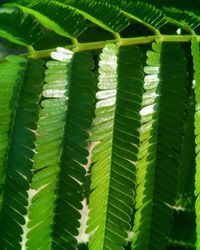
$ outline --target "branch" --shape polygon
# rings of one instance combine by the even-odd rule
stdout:
[[[200,41],[200,37],[195,35],[156,35],[158,36],[147,36],[141,37],[127,38],[123,38],[112,40],[101,41],[97,42],[83,43],[78,43],[64,47],[67,49],[72,50],[76,52],[87,51],[95,50],[104,48],[106,44],[111,43],[115,43],[121,46],[137,45],[144,44],[152,43],[153,41],[158,40],[162,42],[187,42],[191,41],[194,36],[196,36]],[[35,50],[27,52],[28,53],[21,54],[21,56],[30,57],[35,59],[42,58],[46,58],[50,56],[52,52],[56,50],[56,48],[51,48],[53,49],[35,51]]]

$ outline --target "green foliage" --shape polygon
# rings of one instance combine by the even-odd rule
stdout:
[[[129,25],[129,20],[126,18],[124,16],[120,11],[106,1],[105,2],[101,1],[92,1],[88,0],[74,1],[71,4],[67,1],[63,1],[59,0],[59,2],[64,3],[66,2],[66,5],[72,6],[77,9],[78,13],[79,12],[87,19],[101,27],[111,32],[119,32]],[[106,14],[109,12],[109,15]]]
[[[88,134],[85,130],[91,127],[91,120],[93,112],[91,108],[94,101],[94,83],[91,71],[93,64],[90,54],[85,52],[76,54],[59,48],[52,57],[59,61],[48,61],[47,66],[43,96],[46,99],[41,102],[42,109],[38,123],[38,131],[39,135],[36,141],[36,153],[34,157],[33,169],[34,173],[31,186],[33,190],[41,190],[33,196],[30,208],[30,218],[27,249],[37,249],[43,245],[43,249],[57,246],[73,249],[76,242],[75,237],[78,233],[80,214],[77,210],[81,210],[82,192],[81,183],[85,182],[85,171],[81,164],[87,164],[87,159],[88,151],[86,151]],[[76,94],[80,92],[85,93],[81,96]],[[44,203],[49,205],[44,208]],[[72,216],[69,222],[68,216]],[[81,113],[79,107],[83,108]],[[65,235],[65,238],[61,238]]]
[[[5,47],[8,42],[15,45],[16,50],[23,48],[25,54],[10,55],[0,60],[1,89],[0,96],[0,249],[5,250],[19,249],[40,250],[64,249],[119,250],[127,249],[140,250],[175,249],[200,249],[200,125],[200,58],[199,35],[200,19],[195,8],[198,4],[193,1],[188,9],[184,8],[189,3],[183,2],[183,6],[178,6],[175,2],[126,0],[32,0],[11,0],[1,4],[0,13],[0,36]],[[89,217],[86,224],[89,241],[81,245],[80,238],[85,210],[84,203],[88,203]],[[183,41],[189,45],[183,46]]]
[[[26,222],[24,217],[27,213],[28,193],[30,186],[30,182],[32,175],[32,158],[34,153],[35,143],[34,145],[35,135],[32,130],[36,129],[36,124],[38,119],[39,103],[39,95],[41,91],[41,87],[43,75],[43,70],[42,61],[29,61],[17,56],[9,56],[5,64],[1,64],[2,83],[6,83],[4,96],[8,95],[9,99],[5,104],[6,99],[2,98],[3,105],[4,109],[1,114],[3,120],[5,124],[3,127],[1,124],[1,129],[5,128],[3,136],[5,137],[5,133],[7,130],[7,138],[4,139],[5,143],[2,156],[4,156],[2,169],[4,172],[1,177],[5,178],[2,189],[2,195],[1,214],[0,221],[1,225],[0,236],[2,247],[5,249],[20,249],[21,236],[22,230],[21,226]]]
[[[135,221],[133,230],[136,235],[133,239],[133,249],[162,249],[167,240],[170,228],[171,212],[170,206],[174,205],[176,194],[177,177],[179,164],[178,157],[181,147],[184,119],[184,106],[186,99],[185,91],[187,80],[185,62],[183,53],[177,44],[167,43],[153,43],[153,51],[148,51],[147,67],[145,69],[146,76],[144,85],[145,91],[143,98],[143,109],[141,110],[142,122],[140,137],[141,145],[140,143],[139,160],[137,166],[137,184],[136,207],[137,211],[135,215]],[[177,85],[172,81],[175,77]]]
[[[50,29],[63,36],[71,38],[75,37],[85,30],[85,25],[84,27],[85,21],[83,17],[77,13],[77,11],[62,5],[53,1],[35,1],[31,2],[26,6],[24,6],[22,1],[21,0],[22,4],[16,4],[10,5],[14,7],[18,7],[21,9],[26,13],[28,13],[35,17],[43,26]],[[72,21],[73,25],[70,24]],[[9,4],[6,6],[10,6]],[[51,18],[54,17],[53,19]]]
[[[137,47],[122,48],[118,51],[117,47],[109,43],[104,49],[100,56],[99,69],[99,80],[97,96],[98,101],[96,107],[96,116],[94,120],[94,126],[91,139],[95,141],[99,141],[99,144],[94,148],[92,161],[96,163],[92,168],[92,177],[91,188],[93,191],[90,197],[89,206],[91,210],[88,223],[89,225],[87,231],[90,232],[95,229],[95,233],[90,243],[90,249],[95,249],[98,245],[98,249],[121,249],[121,246],[126,246],[127,231],[130,230],[130,215],[132,214],[133,198],[133,192],[135,185],[135,167],[133,162],[137,161],[137,157],[139,140],[137,139],[139,135],[138,130],[140,126],[140,120],[139,111],[141,106],[142,84],[143,76],[141,64],[141,56]]]
[[[14,43],[25,46],[31,46],[41,38],[43,34],[42,26],[40,26],[38,22],[31,16],[30,15],[28,16],[19,10],[10,9],[4,8],[6,9],[0,9],[0,36],[5,38]]]
[[[199,42],[194,39],[193,38],[192,45],[192,52],[194,61],[194,65],[195,75],[194,73],[195,81],[196,104],[195,123],[195,130],[196,140],[195,138],[196,146],[196,170],[195,189],[195,194],[197,198],[196,201],[196,210],[197,236],[200,236],[200,223],[199,218],[200,214],[199,203],[200,196],[199,173],[199,166],[200,162],[199,157],[200,156],[199,152],[200,147],[199,146],[199,125],[200,113],[199,109],[200,97],[200,89],[199,84],[200,78],[200,74],[198,69],[200,65],[200,61],[199,56],[200,58],[200,53]],[[196,244],[197,248],[200,247],[200,237],[197,237],[197,242]]]

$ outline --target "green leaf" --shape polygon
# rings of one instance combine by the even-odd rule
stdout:
[[[181,149],[184,119],[184,115],[186,98],[187,74],[186,64],[183,52],[178,44],[174,43],[153,43],[153,51],[148,51],[147,66],[145,68],[146,77],[145,78],[145,92],[143,96],[143,109],[141,110],[142,120],[142,125],[140,131],[140,136],[139,161],[137,165],[137,179],[136,202],[136,210],[133,230],[134,234],[132,246],[133,250],[148,249],[164,249],[169,233],[172,216],[172,211],[170,207],[175,204],[177,184],[177,178],[179,171],[179,153]]]
[[[5,176],[5,168],[4,161],[6,157],[7,152],[9,143],[9,134],[11,119],[12,111],[10,108],[10,102],[13,98],[14,93],[14,89],[16,82],[17,77],[18,79],[18,73],[21,69],[20,62],[24,60],[17,57],[9,56],[7,59],[5,63],[0,63],[1,80],[0,84],[1,84],[0,106],[1,109],[0,114],[0,140],[1,144],[0,153],[0,168],[1,174],[0,172],[1,198],[1,204],[2,202],[2,195],[3,187]]]
[[[29,15],[23,14],[23,12],[18,10],[4,8],[0,8],[0,37],[6,38],[8,40],[14,43],[25,46],[30,46],[37,42],[43,35],[43,31],[42,27],[33,17]]]
[[[13,3],[4,5],[8,7],[17,7],[21,9],[25,12],[33,16],[45,27],[52,30],[56,33],[62,36],[70,38],[74,38],[81,34],[85,29],[85,20],[83,16],[78,13],[75,9],[68,6],[65,6],[59,3],[52,0],[51,1],[47,0],[39,1],[41,0],[36,0],[27,2],[26,0],[20,0]]]
[[[142,24],[147,27],[151,30],[155,32],[156,32],[166,23],[166,19],[164,13],[151,4],[133,0],[123,0],[125,1],[117,0],[110,0],[109,3],[121,9],[121,10],[125,15],[126,16]],[[108,2],[105,0],[96,0],[102,2],[100,1]]]
[[[171,235],[170,239],[168,243],[169,249],[177,247],[182,245],[183,249],[195,249],[196,236],[195,227],[195,213],[194,209],[190,209],[182,207],[174,207],[173,210],[173,217],[174,217],[172,230],[171,231]]]
[[[16,56],[11,56],[6,58],[6,62],[1,64],[0,65],[1,78],[2,92],[0,102],[2,108],[0,117],[1,121],[0,127],[1,141],[0,162],[1,160],[1,198],[0,221],[0,247],[4,249],[20,249],[19,244],[22,240],[22,236],[23,231],[22,226],[25,222],[25,216],[27,212],[29,183],[32,176],[32,159],[34,154],[35,142],[35,136],[34,131],[37,127],[36,123],[37,123],[39,107],[39,100],[43,75],[43,62],[31,60],[28,61],[23,58]]]
[[[108,44],[104,49],[100,56],[99,69],[99,90],[97,93],[96,117],[94,121],[94,127],[91,139],[99,142],[93,151],[93,162],[95,163],[92,169],[92,180],[91,187],[92,191],[90,198],[89,206],[91,210],[89,216],[87,232],[90,232],[94,230],[94,234],[89,244],[91,250],[98,248],[99,250],[108,249],[121,249],[127,245],[127,232],[130,228],[130,216],[132,213],[134,189],[135,185],[135,167],[134,163],[137,159],[139,136],[138,129],[140,125],[140,120],[139,111],[141,106],[141,102],[143,75],[141,65],[141,55],[138,47],[134,46],[119,49],[115,44]]]
[[[178,189],[178,194],[181,195],[186,196],[193,197],[194,189],[195,166],[195,145],[194,124],[195,102],[195,98],[193,89],[192,88],[191,93],[188,94],[189,98],[187,106],[185,122],[184,129],[184,137],[182,149],[180,153],[180,171]]]
[[[164,12],[167,16],[169,20],[169,18],[173,19],[171,20],[172,24],[174,19],[175,20],[179,22],[183,28],[187,29],[188,27],[193,30],[196,30],[200,25],[200,17],[191,12],[187,11],[182,11],[175,8],[164,8]]]
[[[199,169],[200,161],[200,125],[199,127],[200,121],[200,73],[199,69],[200,65],[200,49],[199,42],[195,37],[192,41],[192,52],[194,65],[195,93],[196,104],[195,111],[195,130],[196,156],[196,167],[195,186],[195,190],[196,202],[195,206],[196,210],[196,229],[197,237],[196,248],[198,249],[200,246],[200,195],[200,173]]]
[[[165,16],[162,11],[149,4],[131,0],[130,2],[115,0],[108,2],[104,0],[86,0],[72,1],[50,0],[52,1],[45,0],[41,1],[37,0],[32,1],[22,0],[17,0],[12,3],[6,4],[4,6],[21,8],[24,12],[32,15],[44,26],[62,36],[71,38],[73,39],[77,37],[86,29],[85,22],[85,18],[100,27],[114,34],[119,37],[118,33],[126,28],[129,24],[129,19],[134,19],[135,21],[140,23],[157,34],[160,33],[158,29],[162,27],[166,22]]]
[[[129,21],[120,10],[120,9],[111,5],[107,2],[102,2],[87,0],[73,1],[70,5],[69,1],[67,0],[64,1],[60,0],[58,1],[65,4],[65,5],[69,5],[74,7],[81,14],[87,19],[91,21],[92,23],[96,24],[104,29],[105,29],[113,33],[118,33],[129,25]]]
[[[85,170],[83,165],[87,164],[88,149],[87,151],[88,130],[91,126],[93,113],[94,95],[94,90],[95,84],[92,71],[93,67],[93,62],[91,54],[85,52],[75,54],[68,50],[58,48],[56,52],[52,53],[52,57],[57,60],[47,62],[47,67],[43,92],[42,110],[40,114],[36,152],[34,159],[34,174],[31,187],[36,192],[32,199],[30,208],[28,240],[26,245],[29,250],[41,248],[48,249],[55,249],[59,248],[66,249],[75,249],[77,242],[75,237],[78,233],[80,214],[82,207],[82,185],[85,181]]]
[[[173,212],[173,218],[172,227],[168,243],[168,249],[179,247],[183,247],[180,249],[195,249],[196,238],[195,211],[195,199],[194,195],[195,173],[195,147],[194,124],[194,117],[195,105],[193,85],[191,85],[188,92],[187,105],[185,113],[184,136],[182,148],[180,154],[180,167],[178,181],[178,190],[177,194],[176,203],[172,208]]]

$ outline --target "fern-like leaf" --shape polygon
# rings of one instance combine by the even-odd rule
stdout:
[[[36,193],[32,198],[28,227],[29,227],[27,247],[29,249],[75,249],[77,241],[75,237],[78,233],[80,214],[79,210],[82,210],[82,186],[85,176],[85,171],[83,167],[87,162],[87,157],[88,153],[87,148],[88,130],[91,126],[91,122],[93,113],[94,93],[94,83],[92,71],[93,65],[92,56],[88,53],[81,53],[73,54],[73,52],[60,48],[57,52],[53,53],[52,57],[57,60],[48,62],[43,93],[45,100],[42,101],[42,108],[39,121],[38,134],[36,152],[34,159],[34,174],[31,187]]]
[[[95,163],[92,169],[92,181],[91,186],[92,192],[89,204],[90,210],[87,232],[95,231],[89,245],[90,250],[96,249],[100,250],[107,249],[121,249],[127,245],[127,232],[130,228],[130,215],[132,214],[133,200],[133,192],[135,184],[135,167],[134,163],[137,159],[139,137],[138,129],[140,125],[140,119],[139,112],[141,105],[142,85],[143,75],[141,67],[141,56],[138,47],[133,46],[119,49],[115,44],[109,44],[104,48],[100,57],[99,70],[100,75],[97,96],[98,101],[96,107],[96,117],[94,121],[94,127],[91,139],[100,142],[93,151],[93,162]]]
[[[32,16],[23,14],[23,12],[18,10],[9,9],[5,8],[1,8],[0,11],[0,36],[7,39],[8,40],[17,44],[25,46],[31,46],[39,40],[42,36],[44,32],[42,27]]]
[[[81,14],[87,19],[89,20],[100,27],[113,33],[118,33],[129,25],[129,21],[119,9],[113,6],[106,2],[98,2],[94,0],[93,1],[89,0],[86,0],[74,1],[70,4],[68,0],[62,1],[64,0],[56,0],[58,3],[58,1],[65,4],[73,7]]]
[[[25,0],[13,0],[13,4],[6,4],[5,6],[17,7],[22,9],[26,13],[33,15],[42,25],[54,31],[58,34],[62,36],[68,37],[73,39],[79,36],[86,28],[85,22],[85,18],[100,27],[113,33],[119,37],[119,32],[126,28],[129,24],[129,19],[133,19],[138,22],[144,25],[149,29],[156,33],[159,33],[159,29],[166,23],[166,18],[162,11],[161,11],[152,5],[138,1],[128,1],[113,0],[108,3],[106,0],[84,0],[72,1],[50,0],[52,1],[44,0],[40,1],[40,0],[29,1]]]
[[[164,13],[167,15],[168,19],[170,18],[175,20],[179,22],[183,28],[184,27],[186,30],[189,26],[190,29],[195,30],[200,26],[200,17],[199,17],[193,13],[188,11],[182,11],[175,8],[164,8]]]
[[[35,135],[33,131],[36,129],[36,124],[38,116],[39,104],[39,97],[41,90],[41,86],[43,75],[43,62],[39,61],[27,61],[24,59],[17,56],[11,56],[6,59],[6,63],[0,64],[1,78],[1,83],[3,91],[1,95],[1,122],[0,126],[1,132],[1,193],[2,202],[0,213],[0,249],[20,249],[20,243],[22,240],[22,235],[23,231],[22,226],[25,222],[25,216],[27,212],[29,183],[32,176],[32,160],[34,152],[35,142]],[[2,174],[2,169],[5,173]]]
[[[13,2],[19,5],[15,5],[23,9],[23,11],[27,12],[33,15],[45,26],[53,30],[59,34],[69,37],[77,37],[85,29],[84,22],[85,24],[84,18],[88,19],[93,23],[106,30],[113,33],[117,33],[129,25],[129,20],[125,16],[120,10],[120,9],[107,3],[87,0],[75,1],[63,1],[59,0],[55,1],[38,1],[36,0],[31,2],[26,0],[18,0]],[[57,8],[57,12],[65,14],[68,12],[74,14],[66,18],[66,14],[64,19],[60,16],[55,16],[53,21],[52,16]],[[74,25],[68,25],[69,22]],[[109,12],[109,15],[105,14]],[[9,4],[5,6],[10,6]],[[50,20],[50,16],[51,18],[51,23]]]
[[[148,3],[140,2],[142,1],[128,0],[123,1],[119,0],[110,0],[109,3],[121,9],[122,12],[128,17],[146,26],[152,30],[154,31],[158,31],[167,21],[165,16],[163,12],[152,5]],[[106,0],[95,0],[99,2],[104,1],[106,2]]]
[[[0,111],[0,140],[1,144],[0,153],[0,172],[1,170],[0,177],[1,178],[0,182],[1,188],[0,186],[1,194],[1,203],[2,201],[2,197],[3,185],[5,177],[5,167],[4,163],[7,153],[7,151],[9,143],[9,133],[11,120],[11,116],[12,112],[10,108],[10,102],[13,98],[15,85],[16,84],[16,80],[18,77],[18,73],[21,69],[21,65],[18,62],[15,57],[9,56],[11,57],[7,57],[6,62],[0,64],[1,79],[3,79],[3,83],[1,80],[1,85],[0,106],[1,110]],[[19,59],[19,62],[23,61],[23,59],[20,61]]]
[[[195,227],[195,213],[194,209],[190,209],[181,207],[176,207],[174,208],[173,209],[173,217],[174,217],[172,230],[171,231],[171,235],[168,244],[167,243],[168,247],[167,249],[179,249],[178,246],[183,247],[180,249],[195,249],[196,236]]]
[[[81,34],[85,29],[85,21],[84,17],[77,12],[74,8],[70,8],[69,6],[61,4],[52,0],[41,0],[43,1],[37,0],[32,1],[22,0],[18,0],[13,3],[4,5],[10,7],[17,7],[21,9],[26,13],[33,15],[43,26],[48,28],[52,30],[56,33],[62,36],[70,38],[74,38]]]
[[[183,197],[193,197],[194,193],[194,188],[195,166],[195,145],[194,124],[194,119],[195,107],[194,92],[192,89],[189,95],[188,108],[187,106],[186,114],[184,130],[184,139],[182,149],[180,155],[180,171],[178,187],[178,195],[183,195]]]
[[[175,203],[177,183],[177,176],[179,172],[179,160],[178,158],[181,147],[186,96],[185,90],[187,83],[186,65],[183,52],[177,44],[173,43],[153,43],[153,51],[148,51],[147,67],[144,69],[147,75],[145,78],[145,92],[143,97],[142,122],[140,139],[141,143],[139,153],[139,161],[137,165],[137,174],[136,211],[133,231],[134,233],[132,249],[136,250],[157,249],[163,249],[167,240],[169,233],[172,216],[172,209],[169,207]]]
[[[200,47],[199,42],[195,37],[192,41],[192,52],[194,64],[194,68],[195,74],[194,73],[195,83],[195,97],[196,101],[195,114],[195,135],[196,151],[196,173],[195,182],[195,186],[196,206],[195,204],[196,212],[196,229],[197,237],[196,248],[199,249],[200,247],[200,125],[199,127],[200,121],[200,70],[199,72],[200,64]]]
[[[181,250],[182,249],[195,249],[196,236],[195,227],[195,199],[194,194],[195,160],[195,148],[194,125],[194,115],[195,105],[194,96],[194,92],[191,85],[188,95],[189,99],[188,97],[185,119],[184,130],[184,138],[181,152],[180,153],[180,167],[178,181],[178,190],[177,194],[176,203],[172,208],[173,212],[173,223],[168,243],[168,249],[174,249],[182,246]]]

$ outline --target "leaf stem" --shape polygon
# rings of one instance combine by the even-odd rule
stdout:
[[[70,45],[66,46],[65,48],[70,50],[74,50],[75,52],[88,51],[102,49],[106,44],[111,43],[116,43],[122,46],[136,45],[152,43],[153,41],[158,40],[162,42],[189,42],[195,37],[199,40],[200,40],[200,36],[194,35],[156,35],[152,36],[135,37],[131,38],[123,38],[111,40],[101,41],[97,42],[81,43],[77,43]],[[55,48],[51,48],[53,49],[34,51],[36,50],[27,52],[29,53],[21,54],[21,56],[26,56],[37,59],[40,58],[45,58],[50,56],[51,52],[55,51],[57,49]]]

